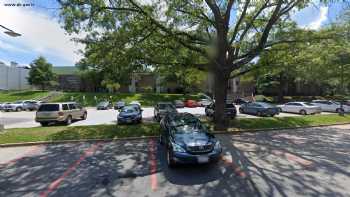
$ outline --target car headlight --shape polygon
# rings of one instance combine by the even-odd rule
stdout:
[[[178,152],[182,153],[186,152],[181,146],[175,143],[172,143],[172,147],[174,152]]]
[[[215,144],[214,150],[215,149],[216,150],[220,150],[222,148],[220,142],[218,140]]]

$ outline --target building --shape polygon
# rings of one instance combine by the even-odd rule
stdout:
[[[4,64],[6,63],[0,62],[0,90],[21,90],[30,89],[31,87],[29,84],[27,79],[29,75],[29,67],[27,66],[23,66],[16,64],[18,63],[13,62],[9,65]]]

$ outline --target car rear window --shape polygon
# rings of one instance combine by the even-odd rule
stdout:
[[[38,110],[39,111],[59,111],[59,104],[44,104],[40,106]]]

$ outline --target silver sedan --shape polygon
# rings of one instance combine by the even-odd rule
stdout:
[[[276,106],[279,107],[282,112],[295,113],[297,113],[303,115],[320,113],[322,112],[321,108],[310,103],[304,102],[291,102],[281,105]]]

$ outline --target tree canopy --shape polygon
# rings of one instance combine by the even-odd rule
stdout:
[[[53,73],[52,68],[52,64],[48,63],[46,59],[42,56],[41,56],[36,59],[30,64],[30,68],[28,80],[29,84],[37,86],[44,90],[48,87],[49,87],[55,84],[56,75]]]
[[[277,35],[282,32],[286,33],[290,32],[290,25],[285,25],[286,21],[290,21],[290,14],[293,9],[301,9],[309,4],[311,0],[224,0],[153,0],[149,1],[133,0],[58,0],[62,7],[61,16],[64,22],[65,29],[70,33],[83,31],[88,33],[87,37],[79,40],[87,44],[87,59],[100,69],[106,69],[114,76],[126,69],[133,69],[147,65],[158,66],[167,65],[182,66],[182,68],[193,67],[214,73],[216,109],[215,118],[216,126],[223,126],[226,122],[224,110],[224,105],[227,93],[227,84],[232,72],[241,73],[250,71],[249,63],[262,52],[277,44],[292,42],[291,38],[283,39]]]

